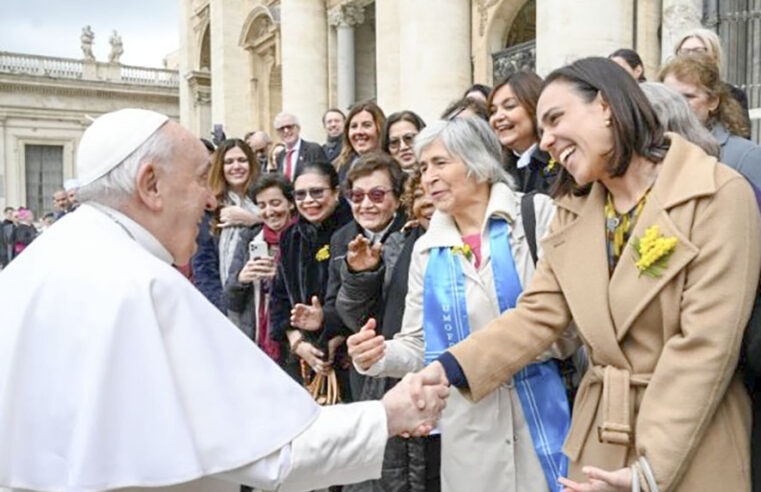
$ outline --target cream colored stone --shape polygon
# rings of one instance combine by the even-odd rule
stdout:
[[[702,4],[702,0],[662,0],[662,16],[663,22],[662,29],[661,62],[665,61],[674,54],[675,44],[678,40],[685,32],[693,29],[702,27],[701,22],[702,13],[703,9]]]
[[[406,56],[412,47],[400,47],[399,31],[401,22],[400,11],[401,0],[384,0],[376,4],[376,22],[375,26],[376,38],[377,102],[388,114],[402,109],[400,99],[400,70],[401,56]]]

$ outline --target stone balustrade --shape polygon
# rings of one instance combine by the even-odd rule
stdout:
[[[95,62],[78,59],[43,56],[8,52],[0,52],[0,74],[17,74],[51,78],[101,81],[148,86],[158,86],[172,88],[179,88],[179,76],[177,71],[157,68],[132,66],[100,62]]]

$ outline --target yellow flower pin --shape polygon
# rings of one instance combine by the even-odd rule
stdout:
[[[668,265],[668,260],[675,249],[678,242],[677,237],[664,237],[660,232],[659,225],[652,225],[646,229],[644,236],[634,239],[632,246],[634,253],[635,265],[639,271],[640,276],[644,274],[654,278],[660,277],[665,269]]]
[[[547,165],[544,168],[544,174],[548,174],[552,173],[556,166],[557,162],[554,158],[550,158]]]
[[[321,262],[329,259],[330,257],[330,248],[329,244],[326,244],[318,250],[315,256],[316,261]]]
[[[467,260],[471,260],[472,254],[472,249],[467,243],[462,246],[453,246],[451,249],[453,255],[462,254]]]

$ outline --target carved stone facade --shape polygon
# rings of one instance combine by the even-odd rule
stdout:
[[[0,52],[0,207],[27,205],[37,212],[49,209],[51,197],[47,195],[48,189],[42,194],[43,206],[37,206],[30,201],[38,186],[27,181],[34,179],[26,160],[32,148],[58,148],[59,161],[47,164],[57,168],[55,174],[63,180],[75,177],[76,148],[84,131],[94,118],[104,113],[127,107],[137,107],[155,110],[179,121],[179,81],[177,71],[138,67],[132,67],[90,60],[87,53],[83,53],[84,59],[70,59]],[[63,181],[49,184],[57,189]]]
[[[412,108],[429,120],[438,116],[447,103],[459,97],[472,82],[493,84],[511,70],[533,68],[541,75],[583,56],[606,56],[618,48],[635,48],[644,60],[647,77],[654,78],[662,60],[671,54],[673,38],[689,28],[700,24],[704,0],[639,0],[632,2],[601,0],[357,0],[180,0],[184,22],[181,28],[184,56],[181,66],[182,120],[198,133],[206,135],[213,123],[224,123],[229,135],[242,135],[253,129],[271,130],[272,116],[283,107],[299,114],[304,135],[314,140],[322,140],[321,115],[328,107],[338,106],[344,109],[357,100],[375,99],[387,113]],[[204,101],[207,93],[212,94],[210,107]],[[209,67],[207,78],[197,77]],[[223,21],[224,29],[213,27]]]

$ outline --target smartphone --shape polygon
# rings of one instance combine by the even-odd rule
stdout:
[[[249,259],[254,259],[269,256],[268,247],[265,242],[251,241],[249,244]]]

